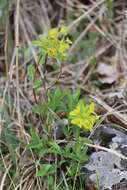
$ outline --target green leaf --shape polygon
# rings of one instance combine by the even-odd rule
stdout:
[[[35,67],[31,64],[30,64],[27,69],[27,73],[29,80],[33,81],[35,74]]]
[[[76,106],[79,100],[80,94],[80,89],[79,89],[75,90],[75,92],[73,94],[69,92],[67,95],[67,104],[68,112],[72,111]]]
[[[7,146],[12,158],[13,162],[17,161],[16,160],[16,152],[15,152],[17,147],[18,147],[20,142],[17,138],[15,133],[14,133],[8,129],[5,128],[2,130],[1,137],[2,140],[6,145]]]
[[[48,187],[49,185],[52,189],[54,183],[54,179],[53,176],[49,175],[50,176],[47,176]]]
[[[49,164],[41,164],[41,167],[39,171],[37,171],[36,176],[38,177],[42,177],[46,176],[50,174],[53,174],[55,171],[55,167],[53,165]]]
[[[42,84],[42,81],[40,80],[35,80],[33,86],[33,87],[36,91]]]
[[[77,141],[73,144],[72,148],[73,152],[72,152],[74,157],[75,154],[76,161],[77,160],[81,162],[84,162],[88,160],[89,156],[87,154],[87,148],[84,147],[85,143],[83,142],[86,142],[86,138],[84,141],[84,139],[79,137],[79,139],[77,139]]]
[[[59,145],[54,141],[55,142],[52,142],[50,143],[51,147],[49,151],[51,153],[58,154],[62,154],[62,151]]]
[[[48,103],[50,108],[54,111],[58,111],[60,108],[62,104],[62,100],[65,95],[63,91],[59,88],[56,88],[53,92],[49,93],[48,98],[49,96],[49,103]]]
[[[41,140],[37,133],[31,128],[30,131],[31,137],[34,142],[40,143],[41,141]]]
[[[67,171],[69,176],[71,177],[75,177],[76,174],[76,177],[79,171],[78,167],[78,163],[74,161],[70,163],[69,167],[67,167]],[[77,171],[77,169],[78,169],[78,170]]]
[[[63,154],[66,158],[67,157],[71,154],[72,146],[69,142],[64,148],[63,150]]]
[[[39,64],[41,65],[45,63],[46,53],[46,51],[42,50],[40,51]]]
[[[113,0],[106,0],[107,6],[107,13],[109,18],[112,18],[113,16]]]
[[[90,139],[85,137],[81,137],[79,138],[82,143],[82,145],[88,144],[92,144],[94,142]]]
[[[37,153],[38,154],[40,155],[42,152],[43,149],[43,153],[45,148],[44,145],[42,141],[36,132],[32,129],[30,129],[31,138],[30,141],[31,142],[27,145],[27,149],[28,148],[34,149]]]
[[[35,113],[44,117],[47,115],[48,109],[48,104],[45,102],[41,102],[37,105],[35,105],[32,107],[32,111]]]

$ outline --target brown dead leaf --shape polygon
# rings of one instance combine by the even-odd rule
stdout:
[[[117,76],[113,75],[114,76],[110,76],[101,78],[101,82],[105,84],[110,84],[114,83],[117,79]]]
[[[98,67],[97,68],[97,72],[100,76],[100,79],[102,83],[112,84],[113,83],[117,80],[118,76],[118,72],[115,66],[113,65],[109,65],[105,63],[100,63]]]
[[[110,76],[110,77],[115,74],[117,74],[117,70],[115,66],[113,65],[109,65],[104,63],[100,63],[98,67],[97,68],[97,73],[101,75]]]

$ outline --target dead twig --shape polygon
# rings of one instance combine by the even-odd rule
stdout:
[[[125,128],[127,128],[127,118],[123,115],[117,111],[113,108],[108,105],[103,101],[96,97],[91,95],[88,96],[93,99],[98,105],[102,106],[103,110],[107,116],[113,116],[114,117],[113,121],[115,119],[116,124],[118,124]]]
[[[20,0],[17,0],[16,14],[15,17],[15,40],[16,56],[16,79],[17,95],[17,105],[18,121],[20,125],[21,123],[21,116],[20,107],[20,103],[19,88],[19,14]]]

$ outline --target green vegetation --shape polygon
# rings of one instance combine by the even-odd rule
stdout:
[[[76,189],[78,188],[83,189],[83,184],[86,176],[82,172],[82,167],[84,163],[88,160],[87,149],[85,145],[87,143],[93,143],[90,139],[80,136],[80,127],[87,131],[93,131],[93,126],[98,118],[94,111],[94,102],[89,105],[85,105],[84,100],[79,100],[80,96],[80,91],[78,90],[72,93],[69,91],[65,92],[58,87],[55,89],[50,89],[45,91],[45,100],[40,102],[37,101],[37,95],[39,91],[41,84],[35,78],[37,69],[31,64],[28,68],[28,78],[32,81],[34,91],[35,100],[36,104],[32,108],[33,112],[39,115],[43,123],[42,131],[41,135],[37,134],[31,127],[30,133],[31,135],[30,142],[27,147],[35,152],[37,157],[36,164],[36,177],[43,177],[44,182],[46,180],[47,185],[50,190],[55,189],[63,189],[66,184],[68,189]],[[34,42],[35,45],[40,48],[40,53],[39,57],[45,62],[41,62],[43,68],[48,58],[52,58],[59,62],[63,59],[67,58],[67,50],[71,41],[66,37],[67,33],[67,28],[63,26],[60,30],[55,29],[51,29],[48,33],[48,35],[42,35],[39,40]],[[65,116],[64,120],[60,118],[59,113],[63,112]],[[57,133],[59,132],[63,138],[58,138]],[[55,127],[60,121],[61,121],[61,125],[59,127]],[[65,118],[67,123],[64,125]]]

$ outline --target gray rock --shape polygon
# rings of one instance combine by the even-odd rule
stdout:
[[[120,186],[120,183],[124,180],[126,180],[126,184],[124,182],[124,186],[126,185],[126,190],[127,188],[127,161],[122,159],[111,153],[102,151],[92,152],[89,162],[85,165],[85,169],[87,172],[87,180],[95,183],[96,185],[98,178],[100,189],[103,190],[112,190],[116,183]],[[127,134],[123,132],[116,129],[104,126],[98,128],[93,138],[94,143],[103,146],[116,150],[116,151],[121,153],[126,156],[127,156]],[[119,189],[122,190],[122,189],[123,188]]]

